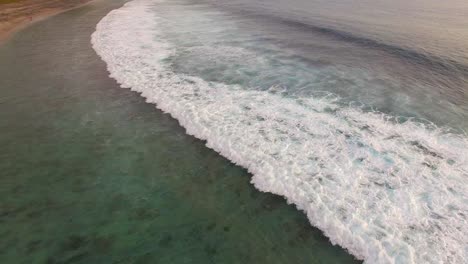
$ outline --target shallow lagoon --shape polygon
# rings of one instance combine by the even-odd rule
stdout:
[[[188,136],[175,120],[159,111],[135,93],[120,88],[109,78],[105,66],[92,49],[89,41],[95,25],[109,10],[119,7],[125,1],[96,1],[88,6],[56,16],[24,30],[0,48],[0,180],[0,263],[294,263],[352,263],[356,261],[342,249],[331,245],[319,230],[312,228],[304,215],[279,197],[258,192],[250,183],[250,175],[206,147],[203,142]]]

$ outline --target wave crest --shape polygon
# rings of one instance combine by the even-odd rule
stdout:
[[[370,263],[467,263],[468,225],[468,187],[465,183],[468,176],[468,141],[465,136],[448,133],[436,127],[429,127],[411,120],[401,123],[393,122],[393,118],[380,113],[369,113],[355,107],[342,107],[327,97],[287,98],[278,93],[245,89],[240,86],[205,81],[197,77],[175,74],[165,60],[174,54],[176,48],[165,42],[158,31],[158,18],[151,8],[154,0],[136,0],[110,13],[100,21],[92,38],[93,47],[107,65],[112,77],[124,87],[140,93],[146,100],[176,118],[189,134],[206,141],[208,146],[235,163],[248,169],[253,175],[252,182],[259,190],[281,195],[306,213],[312,225],[321,229],[333,243],[339,244],[358,258]]]

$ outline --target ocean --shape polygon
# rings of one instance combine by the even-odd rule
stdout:
[[[261,191],[282,196],[306,215],[311,225],[323,231],[333,244],[340,245],[357,258],[369,263],[466,263],[468,259],[468,201],[468,137],[466,133],[468,126],[468,2],[455,0],[442,2],[429,0],[399,1],[338,0],[332,1],[247,1],[135,0],[110,13],[99,22],[92,36],[92,46],[106,63],[111,76],[123,87],[138,92],[145,100],[175,118],[188,134],[205,141],[207,146],[252,173],[252,185]]]

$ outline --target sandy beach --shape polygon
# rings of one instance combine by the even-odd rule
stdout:
[[[78,7],[89,2],[91,0],[0,0],[0,41],[2,41],[9,37],[13,33],[26,26],[29,24],[36,22],[47,17],[70,9]]]

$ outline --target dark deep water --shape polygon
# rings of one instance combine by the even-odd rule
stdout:
[[[435,0],[393,1],[349,0],[295,0],[251,1],[247,0],[217,1],[206,0],[202,1],[174,1],[170,4],[156,7],[162,11],[161,16],[172,22],[163,28],[179,43],[190,46],[207,39],[211,39],[254,50],[259,53],[282,54],[275,58],[279,63],[261,71],[277,72],[263,79],[254,79],[255,83],[240,84],[266,88],[275,85],[290,90],[330,92],[341,97],[345,103],[354,102],[394,116],[413,117],[453,128],[466,134],[468,127],[468,28],[468,2],[461,0],[439,1]],[[208,80],[239,83],[244,77],[230,74],[219,74],[219,64],[223,63],[221,58],[214,64],[196,62],[197,58],[189,59],[182,57],[180,65],[174,63],[175,69],[188,74],[199,75]],[[224,23],[232,22],[224,34],[207,34],[203,23],[182,24],[194,19],[202,10],[206,10],[206,17],[212,16],[212,23],[208,27],[215,32],[221,32]],[[190,44],[182,41],[184,35],[172,36],[184,29],[199,33]],[[176,19],[183,11],[187,21]],[[296,79],[296,83],[285,79],[285,75]],[[259,65],[248,60],[240,64]],[[209,53],[198,56],[213,57]],[[190,13],[190,7],[197,11]],[[310,69],[319,71],[319,75]]]
[[[341,248],[331,245],[319,230],[312,228],[303,214],[277,196],[261,193],[250,184],[250,175],[213,151],[205,147],[203,142],[187,135],[175,120],[157,110],[135,93],[120,88],[108,75],[105,66],[92,49],[89,40],[97,22],[110,10],[121,6],[124,1],[98,1],[85,7],[59,15],[29,27],[0,47],[0,263],[255,263],[353,263],[357,262]]]

